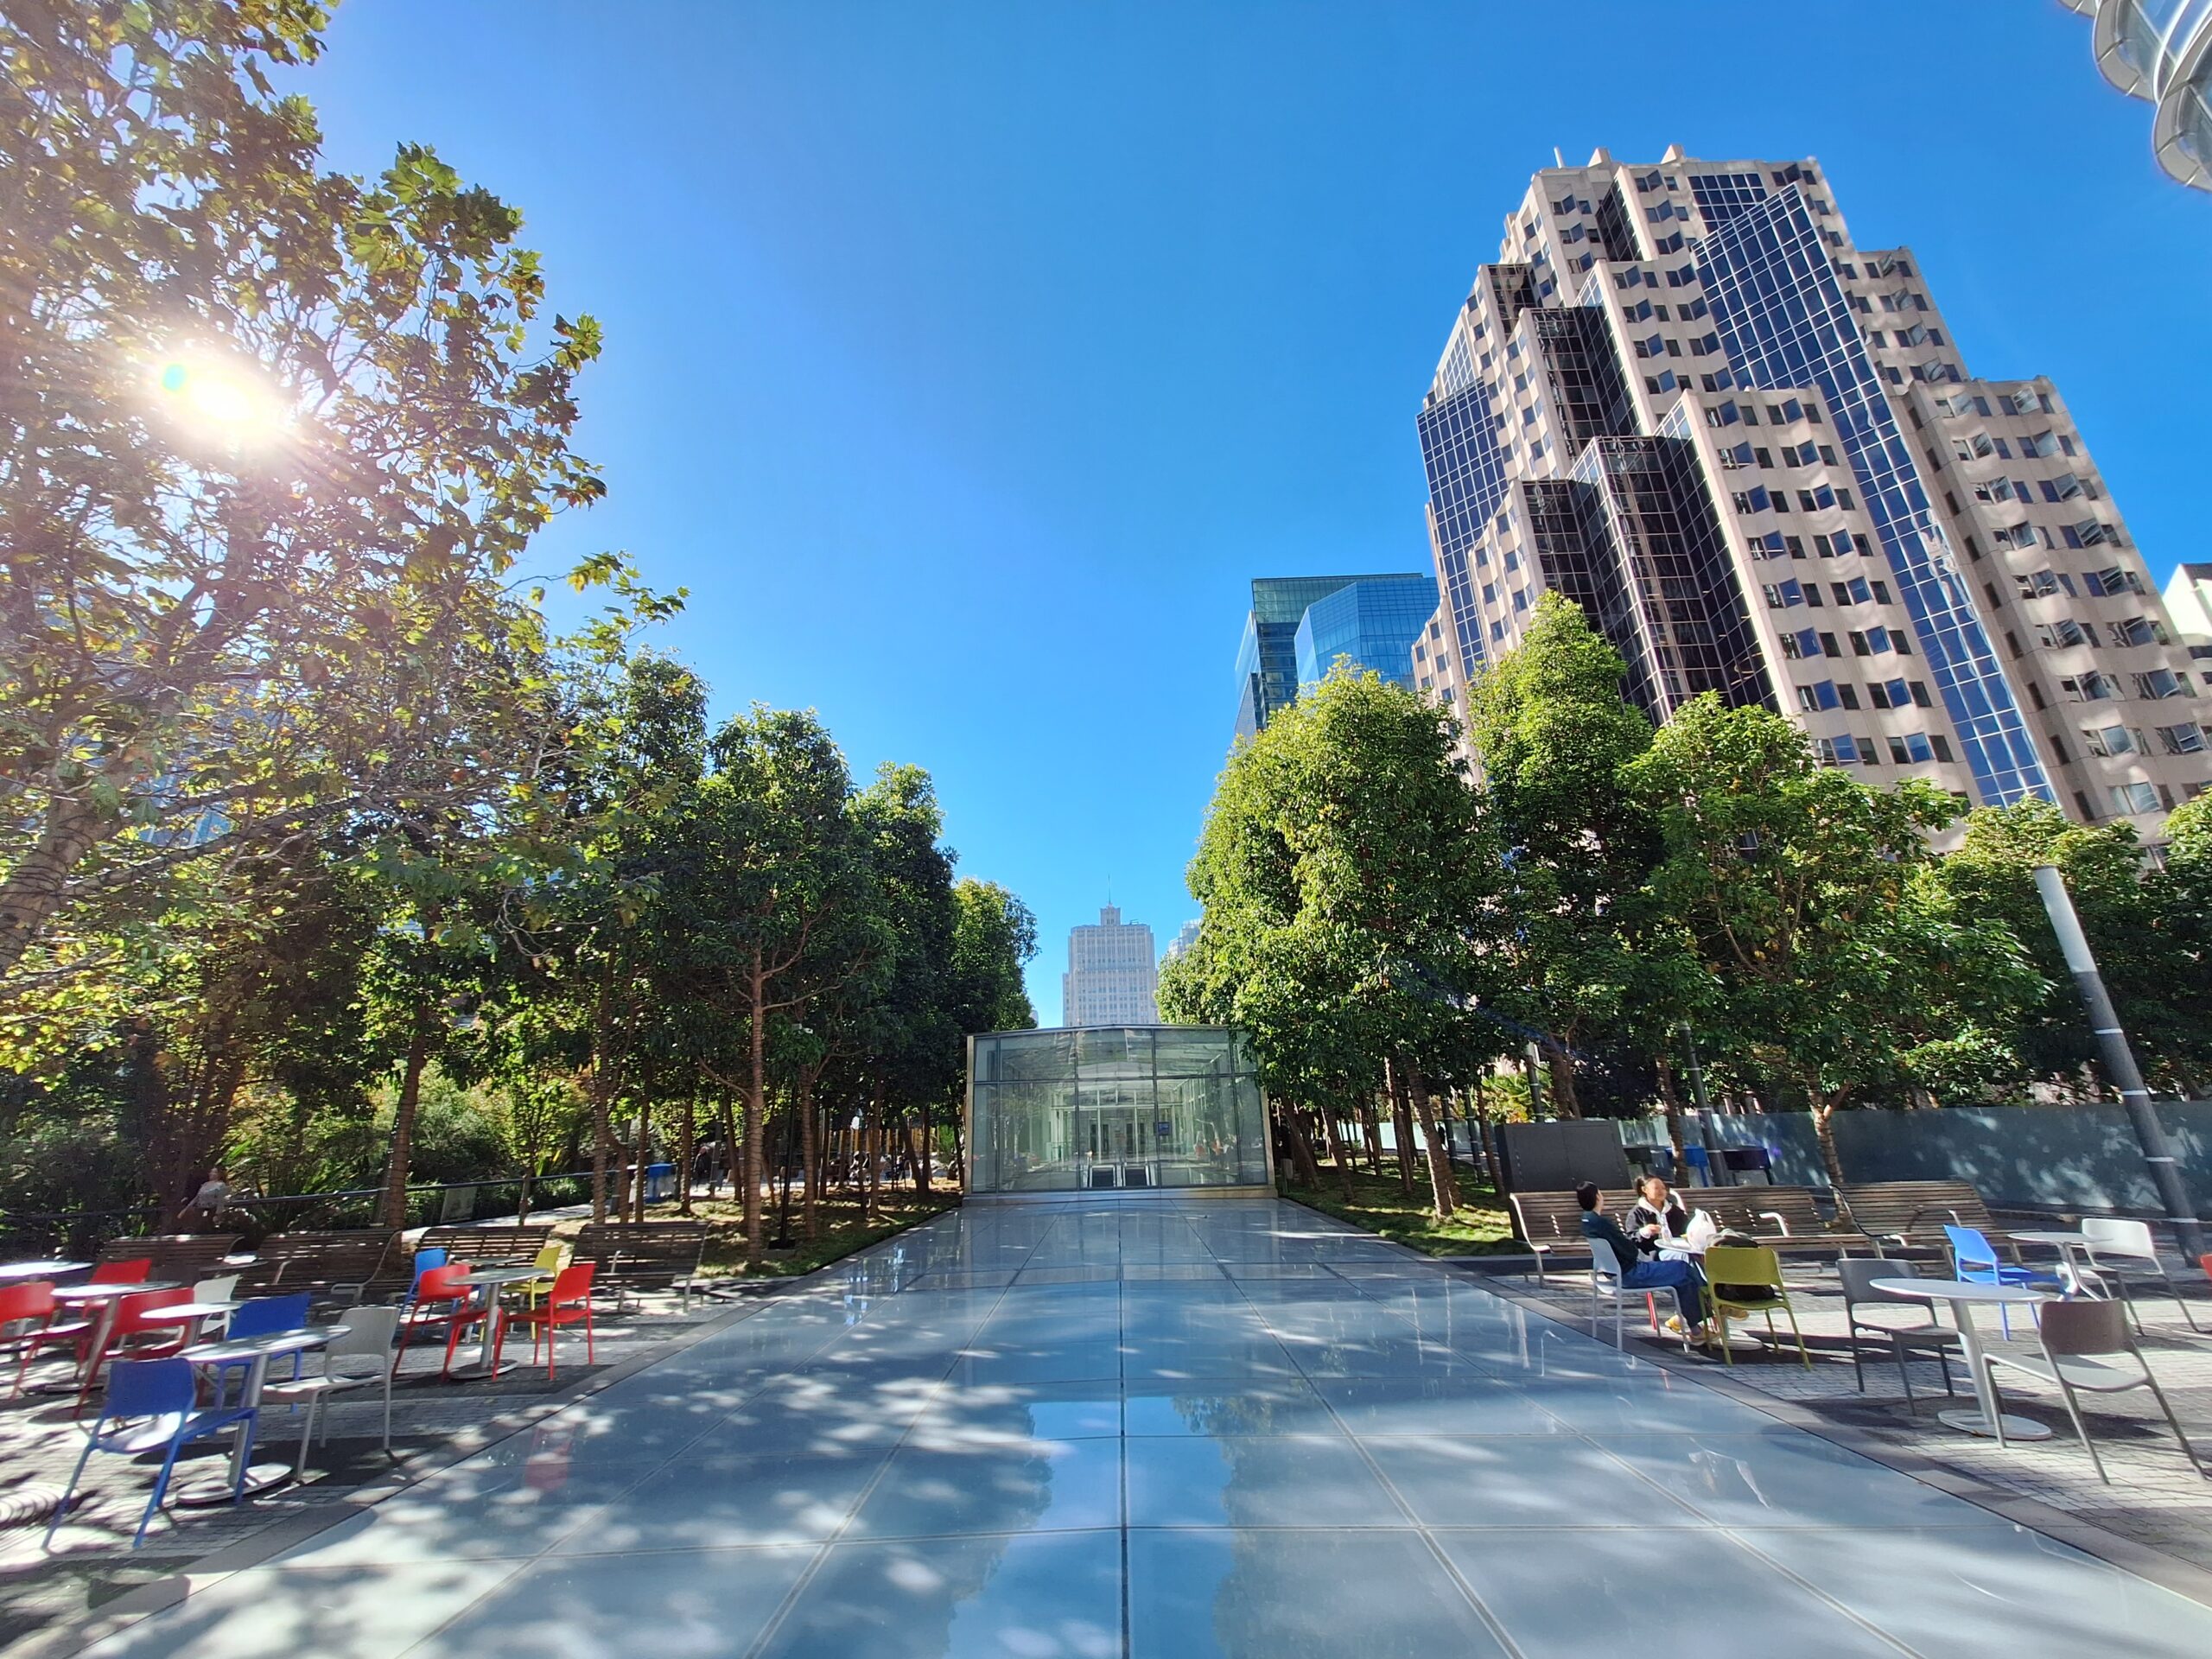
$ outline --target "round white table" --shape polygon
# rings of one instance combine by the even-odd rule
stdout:
[[[477,1361],[449,1373],[456,1380],[480,1380],[493,1377],[514,1368],[514,1362],[493,1363],[505,1314],[499,1301],[499,1292],[505,1287],[551,1277],[545,1268],[534,1265],[486,1268],[462,1276],[455,1281],[476,1288],[483,1326]]]
[[[203,1333],[200,1328],[207,1321],[222,1317],[234,1311],[238,1304],[231,1300],[195,1300],[169,1305],[149,1311],[140,1317],[147,1324],[189,1324],[194,1328],[186,1334],[188,1341],[197,1341]]]
[[[2048,1293],[2026,1287],[1927,1278],[1885,1278],[1871,1281],[1872,1289],[1903,1298],[1949,1302],[1961,1338],[1962,1357],[1968,1370],[1977,1403],[1975,1411],[1959,1408],[1938,1411],[1937,1420],[1957,1430],[1986,1437],[1996,1437],[2000,1419],[2004,1438],[2030,1441],[2049,1439],[2052,1432],[2046,1425],[2018,1414],[1999,1413],[1994,1386],[1983,1357],[1974,1316],[1974,1306],[1986,1304],[2032,1306],[2052,1299]]]
[[[245,1365],[245,1372],[238,1403],[257,1409],[270,1360],[281,1356],[300,1354],[325,1345],[339,1333],[334,1327],[297,1330],[215,1342],[185,1349],[180,1357],[197,1367],[216,1369]],[[200,1508],[231,1503],[233,1494],[250,1497],[289,1479],[297,1472],[296,1465],[249,1465],[257,1418],[250,1428],[243,1424],[235,1438],[226,1480],[193,1485],[173,1500],[181,1504]],[[216,1405],[221,1405],[225,1385],[218,1379]]]
[[[2008,1236],[2015,1242],[2048,1246],[2061,1252],[2059,1272],[2070,1294],[2082,1294],[2086,1285],[2094,1284],[2099,1294],[2107,1294],[2104,1281],[2094,1267],[2076,1259],[2075,1251],[2088,1252],[2093,1242],[2080,1231],[2047,1230],[2012,1231]]]
[[[0,1284],[13,1284],[56,1277],[85,1270],[92,1264],[74,1262],[39,1260],[0,1264]]]

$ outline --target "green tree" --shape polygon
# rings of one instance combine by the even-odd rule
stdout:
[[[1726,709],[1710,693],[1677,712],[1627,774],[1662,830],[1664,857],[1651,880],[1653,895],[1686,929],[1705,971],[1708,1027],[1739,1065],[1801,1094],[1811,1111],[1831,1181],[1845,1180],[1834,1140],[1833,1113],[1875,1090],[1912,1084],[1915,1066],[1943,1046],[1977,1039],[2006,1025],[2044,986],[2002,920],[1967,913],[1937,878],[1929,841],[1958,817],[1953,798],[1917,779],[1872,790],[1816,761],[1808,738],[1781,715],[1762,709]]]
[[[1482,769],[1481,797],[1490,833],[1506,851],[1503,926],[1490,944],[1495,966],[1493,1001],[1498,1010],[1539,1033],[1562,1115],[1581,1116],[1576,1078],[1577,1048],[1589,1034],[1618,1030],[1629,1020],[1631,1003],[1653,987],[1638,931],[1646,921],[1635,900],[1660,851],[1656,824],[1647,806],[1624,785],[1624,771],[1651,746],[1654,728],[1619,692],[1625,664],[1573,601],[1554,591],[1542,595],[1522,643],[1472,680],[1468,688],[1466,729]]]
[[[544,285],[536,257],[515,245],[521,215],[415,145],[372,183],[321,170],[313,111],[269,90],[268,70],[314,59],[323,12],[307,0],[150,0],[147,4],[14,5],[0,15],[0,783],[12,803],[0,826],[0,976],[7,976],[67,906],[173,864],[276,847],[366,812],[394,820],[467,810],[511,788],[556,741],[535,700],[505,694],[537,676],[543,628],[505,578],[552,512],[599,498],[601,480],[571,449],[574,377],[600,350],[589,318],[541,320]],[[587,582],[617,575],[619,560],[579,566]]]
[[[1961,845],[1939,862],[1936,877],[1965,913],[2002,920],[2021,943],[2048,988],[2042,997],[2022,1009],[2018,1025],[2004,1033],[1993,1081],[2018,1085],[2031,1078],[2056,1077],[2077,1083],[2094,1075],[2097,1050],[2032,877],[2035,867],[2049,862],[2061,869],[2107,983],[2145,1071],[2154,1082],[2185,1090],[2203,1077],[2212,1057],[2212,1029],[2204,1025],[2197,961],[2177,925],[2182,912],[2171,882],[2145,879],[2142,850],[2130,824],[2075,825],[2049,801],[2028,801],[2008,808],[1979,810],[1967,817]]]
[[[1497,859],[1478,827],[1474,801],[1451,755],[1454,733],[1446,716],[1408,692],[1343,664],[1233,755],[1217,789],[1188,880],[1203,908],[1198,943],[1165,974],[1162,1003],[1173,1017],[1216,1020],[1243,1029],[1269,1091],[1322,1106],[1382,1086],[1387,1071],[1405,1084],[1426,1144],[1433,1204],[1440,1217],[1457,1210],[1457,1190],[1427,1079],[1465,1064],[1479,919]],[[1309,1147],[1299,1160],[1310,1176],[1315,1166]]]

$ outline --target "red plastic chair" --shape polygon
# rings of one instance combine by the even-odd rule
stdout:
[[[0,1340],[0,1346],[17,1347],[22,1355],[10,1397],[20,1396],[29,1365],[41,1348],[67,1343],[77,1351],[78,1363],[82,1363],[86,1343],[93,1326],[90,1319],[76,1319],[57,1323],[59,1306],[54,1297],[54,1284],[47,1281],[33,1281],[0,1288],[0,1326],[35,1319],[41,1324]]]
[[[583,1262],[562,1269],[543,1306],[521,1311],[514,1317],[531,1328],[534,1363],[541,1339],[544,1344],[549,1381],[556,1377],[555,1346],[557,1330],[563,1325],[580,1323],[584,1326],[588,1363],[595,1363],[590,1296],[595,1264]]]
[[[150,1275],[152,1259],[149,1257],[102,1262],[94,1267],[87,1281],[92,1283],[112,1283],[144,1282]]]
[[[428,1269],[416,1278],[391,1365],[395,1376],[403,1364],[409,1341],[419,1325],[441,1320],[457,1321],[463,1319],[474,1294],[474,1287],[457,1282],[474,1270],[472,1264],[463,1262],[454,1262]],[[448,1349],[448,1367],[452,1344],[449,1336]]]
[[[158,1309],[189,1302],[194,1295],[190,1287],[179,1286],[169,1289],[149,1291],[119,1298],[112,1317],[90,1355],[78,1395],[77,1410],[79,1414],[111,1354],[118,1358],[147,1359],[175,1356],[188,1345],[189,1334],[175,1322],[150,1320],[144,1317]],[[155,1333],[155,1341],[132,1344],[130,1338]]]

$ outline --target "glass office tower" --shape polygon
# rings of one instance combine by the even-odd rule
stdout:
[[[974,1195],[1103,1192],[1264,1192],[1273,1189],[1266,1106],[1242,1037],[1226,1028],[1205,1027],[1127,1027],[1087,1029],[1054,1028],[980,1034],[969,1039],[966,1191]]]
[[[1236,740],[1250,739],[1276,711],[1294,702],[1303,685],[1318,682],[1340,654],[1401,685],[1413,685],[1413,651],[1433,603],[1433,582],[1426,574],[1391,573],[1379,575],[1259,578],[1251,582],[1252,603],[1240,645],[1236,667],[1238,705],[1234,730]]]
[[[1462,709],[1471,679],[1521,641],[1547,589],[1575,600],[1626,660],[1625,693],[1658,721],[1700,695],[1779,710],[1803,728],[1820,758],[1878,785],[1917,777],[1979,806],[2047,798],[2082,823],[2127,820],[2153,846],[2171,808],[2212,785],[2205,666],[2190,659],[2066,404],[2046,378],[1986,380],[1972,374],[1911,250],[1858,243],[1817,161],[1699,161],[1675,149],[1641,166],[1607,155],[1539,172],[1456,315],[1419,416],[1438,575],[1437,607],[1414,652],[1419,690]]]

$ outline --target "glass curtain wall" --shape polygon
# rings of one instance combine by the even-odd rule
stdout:
[[[1270,1185],[1271,1162],[1265,1109],[1249,1055],[1238,1034],[1217,1027],[1052,1029],[983,1034],[972,1039],[968,1124],[969,1191],[978,1193],[1173,1189]]]

